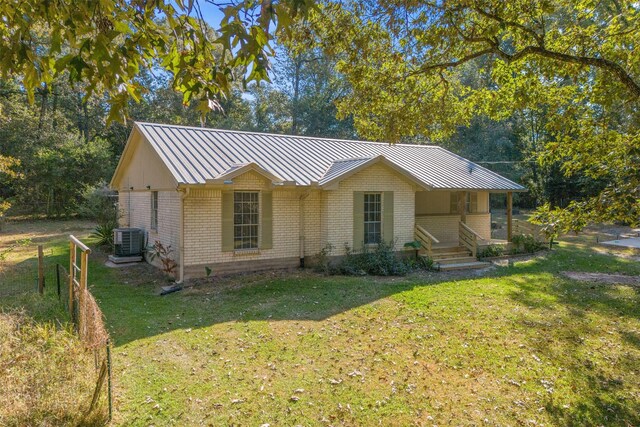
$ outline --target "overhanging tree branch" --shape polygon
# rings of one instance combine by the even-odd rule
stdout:
[[[610,60],[603,58],[571,55],[559,52],[549,50],[543,47],[537,46],[527,46],[520,51],[514,54],[508,54],[500,49],[496,49],[495,53],[508,62],[512,62],[517,61],[531,55],[536,55],[548,58],[562,62],[586,65],[591,66],[607,71],[616,77],[622,84],[628,88],[634,97],[640,98],[640,86],[624,68],[618,64]]]
[[[466,55],[459,59],[446,62],[431,64],[424,64],[418,69],[408,74],[415,75],[425,73],[434,70],[441,70],[449,68],[454,68],[472,60],[490,54],[496,54],[502,59],[508,62],[514,62],[535,55],[552,59],[557,61],[595,67],[608,72],[617,78],[630,92],[634,98],[640,98],[640,85],[634,79],[622,66],[608,59],[595,57],[571,55],[560,52],[552,51],[540,46],[528,46],[513,54],[508,53],[498,47],[498,43],[494,42],[491,47],[480,50]]]
[[[544,39],[543,35],[539,34],[534,30],[519,23],[507,20],[498,15],[486,11],[479,7],[473,9],[479,14],[487,18],[495,21],[501,24],[509,27],[516,28],[531,36],[535,39],[539,46],[544,47]]]
[[[483,50],[469,54],[459,59],[448,62],[433,64],[426,64],[422,66],[417,70],[409,73],[409,75],[415,75],[427,72],[431,70],[441,70],[449,68],[454,68],[472,60],[479,57],[489,54],[494,53],[494,48],[488,48]]]

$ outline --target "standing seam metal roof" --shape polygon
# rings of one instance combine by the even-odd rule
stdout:
[[[202,184],[216,177],[236,165],[253,162],[274,175],[303,186],[328,178],[328,174],[334,177],[373,157],[382,156],[406,170],[427,186],[438,189],[513,191],[526,191],[524,187],[470,161],[439,147],[430,145],[389,144],[385,143],[267,134],[137,122],[136,125],[157,152],[179,184]],[[346,161],[343,166],[335,162]]]

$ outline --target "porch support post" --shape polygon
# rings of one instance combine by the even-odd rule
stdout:
[[[512,231],[512,197],[513,193],[511,192],[507,192],[507,205],[506,209],[507,223],[507,240],[510,242],[512,239],[513,234]]]
[[[463,192],[458,192],[458,212],[460,216],[460,221],[466,224],[466,208],[467,192],[465,191],[461,191]]]

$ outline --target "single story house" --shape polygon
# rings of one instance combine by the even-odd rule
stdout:
[[[207,268],[216,273],[294,267],[307,263],[324,248],[332,245],[335,257],[344,254],[346,245],[356,250],[382,241],[393,242],[400,251],[407,242],[418,240],[429,255],[438,247],[461,247],[474,255],[476,246],[491,239],[491,219],[489,211],[489,193],[496,192],[507,193],[509,219],[512,192],[526,191],[524,187],[438,146],[382,143],[234,131],[138,122],[134,126],[110,184],[118,192],[122,226],[143,228],[147,232],[149,245],[158,240],[174,249],[173,256],[178,265],[178,280],[204,275]]]

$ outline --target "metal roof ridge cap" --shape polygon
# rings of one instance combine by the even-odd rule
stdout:
[[[367,157],[357,157],[345,158],[341,158],[334,160],[332,160],[332,163],[337,163],[353,161],[364,160],[370,160],[374,159],[380,156],[369,156]]]

